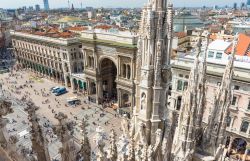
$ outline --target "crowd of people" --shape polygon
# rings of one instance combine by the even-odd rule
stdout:
[[[34,75],[28,79],[27,80],[27,75],[23,75],[28,71],[22,70],[24,71],[13,71],[7,76],[0,78],[0,82],[4,87],[3,92],[8,93],[8,97],[11,99],[15,98],[18,102],[24,106],[26,106],[25,103],[26,102],[33,99],[33,101],[37,106],[40,103],[41,108],[46,108],[52,113],[54,117],[60,110],[59,108],[65,107],[62,110],[67,109],[67,102],[65,105],[60,98],[54,98],[49,88],[44,87],[42,88],[37,88],[35,77]],[[109,121],[113,118],[111,116],[118,119],[119,115],[114,112],[110,112],[106,107],[111,107],[116,102],[111,99],[105,99],[101,107],[96,105],[92,103],[88,100],[87,95],[80,100],[82,101],[81,108],[82,110],[86,110],[90,111],[84,115],[84,119],[88,122],[92,129],[96,127],[101,126],[108,128],[106,129],[116,128],[115,126],[116,122]],[[42,119],[43,124],[42,124],[44,132],[45,137],[48,142],[53,144],[54,142],[58,141],[57,137],[54,133],[52,128],[53,124],[46,116]],[[70,116],[69,119],[76,122],[82,121],[81,116],[75,115],[78,113],[73,113],[69,111]],[[12,127],[8,132],[13,134],[12,132],[18,133],[18,129]],[[27,120],[22,122],[24,125],[28,124],[30,128],[30,124]],[[22,137],[26,140],[29,139],[29,135],[27,134]],[[104,118],[108,113],[110,114],[108,118]],[[78,130],[80,133],[79,127],[77,127],[73,130]],[[20,116],[17,115],[18,120],[21,120]],[[14,125],[18,122],[13,122]],[[119,131],[123,130],[120,127]],[[93,113],[89,112],[93,110]],[[31,150],[28,151],[31,152]]]

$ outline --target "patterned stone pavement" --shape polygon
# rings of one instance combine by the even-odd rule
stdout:
[[[10,76],[9,73],[1,74],[0,77],[0,81],[3,85],[3,89],[6,97],[8,97],[12,100],[13,104],[14,113],[7,116],[10,122],[7,126],[10,135],[17,135],[19,139],[18,145],[21,145],[31,149],[31,144],[29,136],[29,131],[30,129],[27,118],[27,114],[24,109],[26,105],[20,100],[24,95],[28,95],[28,97],[32,99],[35,104],[40,107],[37,113],[40,118],[41,125],[44,125],[44,123],[50,124],[50,126],[58,124],[57,121],[54,117],[55,113],[62,112],[67,114],[68,118],[76,122],[77,124],[74,130],[74,135],[75,139],[78,144],[80,143],[82,137],[81,130],[80,126],[83,118],[87,121],[88,126],[87,129],[91,145],[95,150],[95,145],[93,142],[93,138],[95,135],[95,129],[99,126],[103,127],[107,134],[109,133],[111,129],[114,129],[118,135],[121,134],[120,124],[121,120],[117,113],[110,108],[103,109],[95,104],[88,103],[86,96],[77,96],[82,100],[82,104],[76,107],[69,107],[65,106],[67,98],[71,97],[76,95],[72,93],[71,89],[67,89],[69,92],[63,95],[56,97],[48,90],[52,87],[57,86],[62,86],[62,85],[46,78],[40,78],[36,77],[34,73],[30,73],[29,71],[19,71],[21,72],[16,72],[14,76]],[[49,150],[51,158],[55,158],[60,160],[60,156],[58,154],[58,150],[61,146],[61,144],[57,139],[55,135],[53,139],[49,135],[45,135],[49,141]],[[48,131],[52,131],[51,127],[44,127],[44,132]],[[44,102],[47,98],[49,103],[44,104]],[[41,95],[42,93],[49,95],[45,97]],[[56,112],[52,113],[52,108]],[[24,87],[25,84],[28,87]],[[32,87],[31,89],[30,84]]]

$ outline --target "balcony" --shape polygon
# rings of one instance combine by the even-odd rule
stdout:
[[[230,107],[228,107],[232,110],[237,111],[239,110],[237,105],[230,105]]]
[[[245,114],[246,114],[250,115],[250,109],[244,109]]]
[[[243,132],[239,131],[239,129],[227,127],[226,129],[227,131],[241,136],[246,138],[250,138],[250,134],[248,134],[245,132]]]

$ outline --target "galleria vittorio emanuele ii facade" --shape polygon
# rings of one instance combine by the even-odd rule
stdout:
[[[182,97],[181,107],[178,113],[170,107],[171,92],[170,88],[172,76],[170,64],[173,34],[173,5],[166,0],[149,0],[142,12],[139,34],[121,37],[116,36],[117,43],[99,40],[107,38],[100,34],[98,40],[98,33],[83,32],[81,38],[76,38],[72,35],[57,39],[49,38],[43,35],[35,35],[18,31],[12,31],[13,43],[18,61],[22,66],[54,79],[75,90],[85,90],[93,102],[100,103],[106,97],[110,97],[118,101],[117,105],[124,115],[122,122],[122,135],[118,136],[113,130],[109,135],[109,142],[105,141],[107,137],[102,127],[97,128],[94,141],[98,148],[92,149],[86,130],[86,121],[82,121],[82,140],[80,145],[76,144],[71,134],[74,124],[67,119],[66,114],[58,113],[55,117],[60,123],[52,129],[62,145],[60,152],[62,161],[90,161],[94,154],[97,161],[230,161],[228,154],[232,147],[232,141],[228,142],[227,123],[232,96],[232,81],[234,74],[234,57],[236,50],[238,35],[234,37],[232,52],[220,84],[214,94],[214,103],[210,113],[208,123],[203,123],[203,115],[206,108],[207,56],[201,50],[202,42],[200,37],[195,52],[195,58],[189,75],[188,82]],[[1,96],[0,120],[1,124],[0,138],[2,146],[1,150],[6,160],[21,161],[51,161],[48,150],[48,144],[44,138],[36,112],[37,108],[34,103],[27,101],[27,109],[31,128],[33,156],[28,157],[18,153],[15,144],[15,137],[6,137],[4,116],[12,112],[10,103]],[[242,160],[246,160],[247,148]],[[207,47],[209,34],[206,33],[207,37]]]

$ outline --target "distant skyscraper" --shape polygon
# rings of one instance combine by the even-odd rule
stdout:
[[[250,6],[250,0],[247,0],[247,5]]]
[[[247,4],[246,4],[249,9],[250,7],[250,0],[247,0]]]
[[[40,11],[40,5],[36,4],[38,5],[35,5],[35,9],[36,11]]]
[[[30,11],[33,11],[33,6],[31,6],[27,9]]]
[[[233,5],[233,9],[236,10],[237,8],[237,3],[234,3]]]
[[[44,2],[44,8],[45,10],[49,10],[49,4],[48,0],[43,0]]]
[[[24,6],[23,7],[24,12],[26,12],[27,8],[28,7]]]
[[[240,8],[242,11],[245,7],[245,3],[243,2],[242,2]]]

